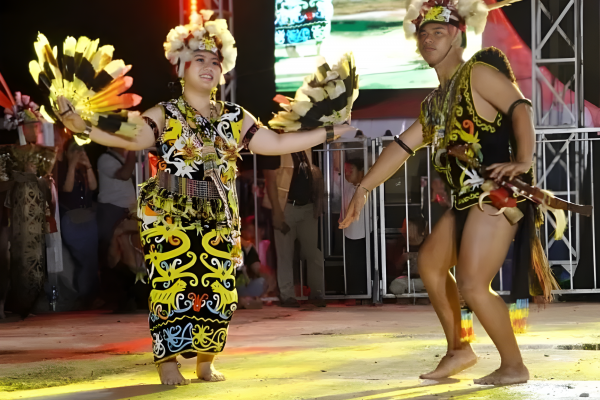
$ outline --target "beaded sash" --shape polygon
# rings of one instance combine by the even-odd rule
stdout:
[[[203,181],[190,179],[173,175],[163,171],[158,171],[157,176],[159,182],[159,186],[173,193],[189,196],[210,199],[219,199],[221,198],[214,182],[210,181]]]

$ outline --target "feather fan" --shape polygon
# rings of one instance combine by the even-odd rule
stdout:
[[[275,97],[282,109],[269,123],[271,128],[286,132],[311,129],[331,125],[341,124],[350,118],[352,107],[359,93],[359,78],[356,72],[356,68],[353,54],[351,52],[343,55],[337,64],[332,67],[322,58],[316,72],[305,78],[303,85],[297,90],[294,100],[280,95]]]
[[[32,76],[42,91],[48,98],[49,108],[42,106],[41,112],[47,119],[57,121],[56,113],[58,112],[57,96],[64,96],[72,103],[77,113],[85,120],[105,131],[133,138],[145,123],[138,112],[129,112],[125,110],[140,104],[141,96],[125,92],[133,85],[133,78],[126,75],[132,67],[121,60],[113,60],[114,46],[106,45],[99,48],[99,38],[93,41],[86,37],[67,37],[63,45],[63,51],[59,58],[57,47],[52,48],[46,37],[40,33],[34,46],[38,59],[30,62],[29,67]]]

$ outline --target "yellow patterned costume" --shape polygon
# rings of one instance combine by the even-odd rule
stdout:
[[[205,198],[173,193],[160,186],[158,178],[152,178],[141,186],[138,211],[141,221],[141,237],[152,290],[149,299],[150,314],[149,320],[156,363],[181,354],[193,356],[197,353],[217,353],[222,351],[226,343],[228,323],[237,307],[237,293],[235,287],[235,269],[239,261],[239,218],[235,183],[236,161],[244,110],[233,103],[220,103],[220,114],[211,122],[198,114],[181,98],[161,104],[165,112],[165,128],[156,141],[159,173],[195,181],[209,181],[218,188],[219,197]]]

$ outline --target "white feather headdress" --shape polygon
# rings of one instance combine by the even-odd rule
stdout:
[[[424,23],[429,22],[445,22],[456,26],[465,32],[467,26],[473,27],[476,34],[481,34],[485,27],[489,11],[510,5],[521,0],[504,0],[489,5],[483,0],[411,0],[404,19],[403,27],[407,39],[415,38],[419,27]]]
[[[177,26],[170,31],[164,44],[165,55],[171,64],[176,65],[179,77],[183,77],[186,63],[192,61],[194,51],[199,50],[207,50],[219,55],[221,60],[222,72],[225,74],[234,68],[237,56],[237,49],[235,46],[235,40],[228,28],[227,21],[223,19],[215,19],[213,11],[207,10],[203,10],[198,14],[194,14],[190,19],[190,24]],[[221,83],[225,83],[222,77]]]

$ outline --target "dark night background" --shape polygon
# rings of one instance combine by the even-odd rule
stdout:
[[[34,100],[41,101],[28,70],[28,62],[34,58],[33,44],[39,31],[44,33],[53,45],[61,47],[64,37],[85,35],[93,39],[101,38],[100,45],[109,43],[115,46],[115,56],[134,66],[129,74],[135,78],[132,91],[141,95],[143,100],[139,108],[143,110],[172,96],[167,86],[170,81],[176,80],[171,67],[164,57],[162,45],[169,30],[179,23],[179,0],[105,0],[101,1],[53,0],[16,1],[0,0],[0,32],[3,42],[0,60],[0,69],[13,91],[20,91],[32,95]],[[237,102],[264,121],[268,120],[271,114],[276,108],[272,101],[275,91],[273,66],[274,62],[274,0],[234,0],[234,30],[239,52],[236,71],[238,76]],[[598,49],[600,2],[587,0],[585,4],[585,67],[586,99],[598,105],[600,101],[600,84],[599,80],[600,60]],[[529,43],[531,38],[530,16],[531,12],[530,1],[526,0],[503,9],[525,42]],[[401,91],[397,90],[362,91],[355,108],[381,102],[393,97],[408,96],[421,99],[428,90]],[[413,110],[408,110],[399,116],[414,117]],[[555,47],[562,49],[565,43],[557,42]],[[556,4],[568,0],[552,0]]]

